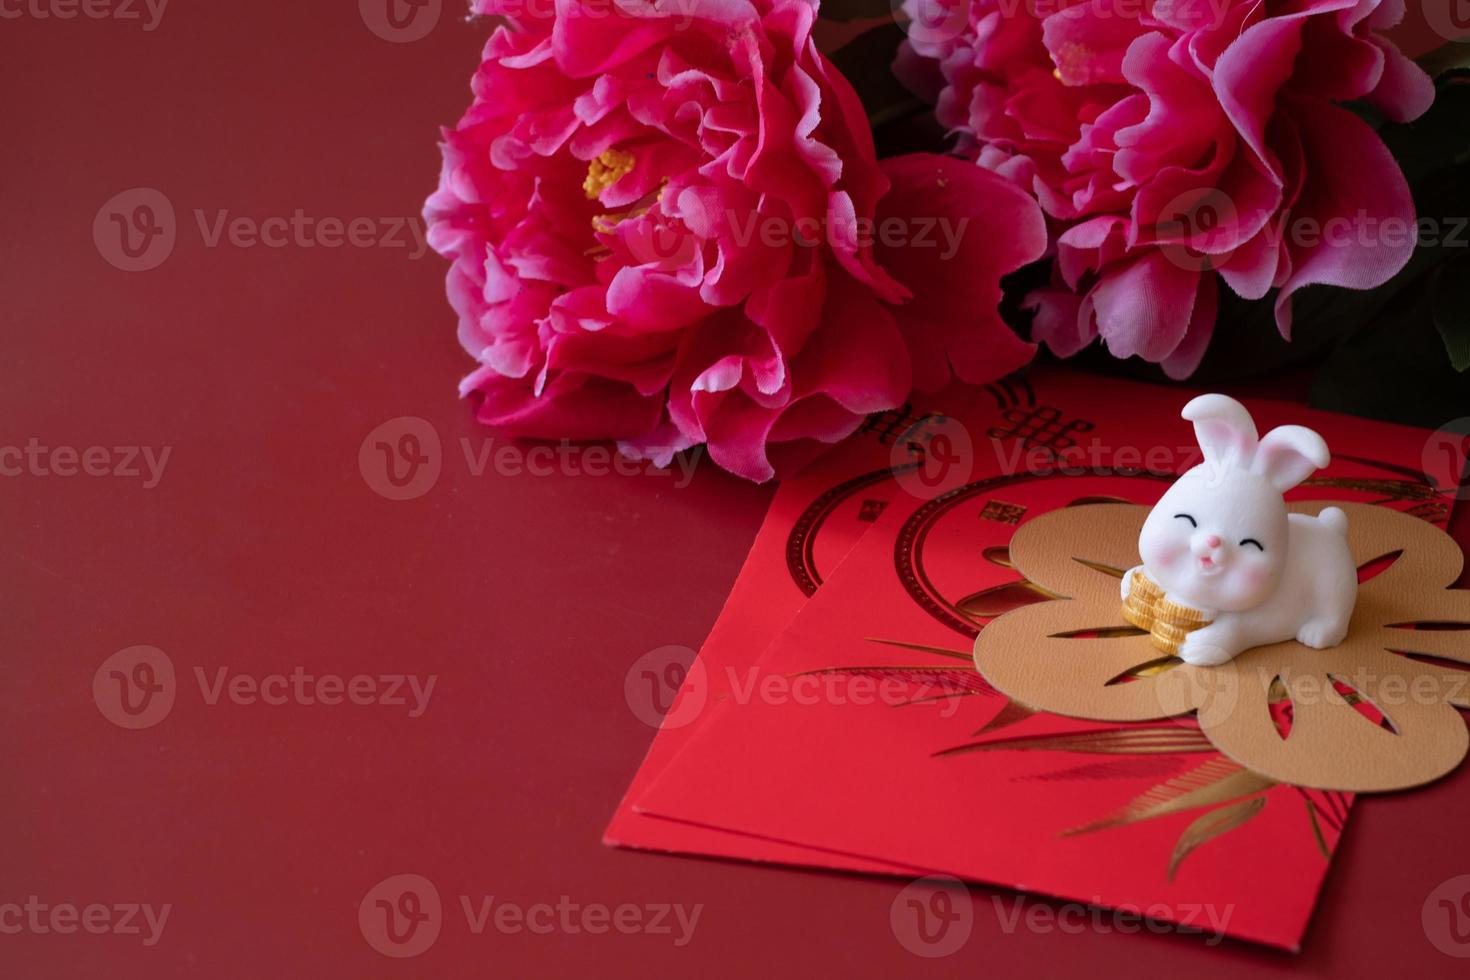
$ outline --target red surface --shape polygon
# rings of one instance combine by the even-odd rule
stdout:
[[[135,20],[35,17],[47,0],[4,6],[7,141],[0,162],[7,230],[0,270],[0,446],[169,446],[172,456],[156,489],[122,477],[0,477],[0,644],[4,660],[0,902],[172,904],[160,942],[146,949],[137,935],[0,934],[0,976],[13,977],[625,976],[698,971],[707,975],[1165,975],[1448,976],[1465,968],[1429,944],[1420,909],[1441,881],[1470,871],[1461,828],[1470,790],[1463,775],[1421,792],[1356,808],[1301,957],[1177,936],[1005,931],[1009,894],[975,889],[973,936],[948,959],[919,960],[896,941],[887,916],[903,882],[620,852],[598,839],[652,735],[623,701],[625,672],[646,650],[702,641],[751,541],[769,494],[706,468],[682,491],[668,477],[471,476],[456,441],[486,439],[452,389],[467,360],[457,351],[437,258],[409,259],[402,248],[208,247],[192,215],[394,218],[415,215],[436,174],[435,125],[456,117],[484,30],[447,11],[424,40],[391,45],[366,29],[355,4],[170,4],[154,32]],[[422,718],[391,707],[206,703],[193,668],[263,675],[300,668],[315,674],[438,674]],[[522,904],[703,903],[693,941],[677,949],[669,935],[469,932],[457,896]],[[433,879],[446,903],[443,932],[427,953],[406,962],[380,956],[358,931],[357,905],[377,882],[400,872]],[[402,414],[429,419],[445,443],[443,475],[424,497],[395,503],[371,491],[358,470],[359,447],[375,425]],[[162,191],[179,214],[178,246],[158,269],[127,274],[106,263],[92,242],[93,218],[111,196],[139,185]],[[92,702],[92,679],[107,656],[138,643],[165,650],[180,674],[178,702],[158,726],[133,732],[110,723]]]

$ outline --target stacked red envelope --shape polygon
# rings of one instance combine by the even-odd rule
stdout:
[[[672,702],[654,744],[606,832],[605,842],[629,847],[910,876],[940,873],[1101,906],[1137,909],[1152,918],[1290,949],[1298,948],[1352,803],[1352,796],[1242,780],[1239,767],[1216,751],[1189,717],[1144,724],[1109,724],[1056,717],[1008,701],[976,672],[970,655],[975,635],[1003,612],[1049,596],[1009,567],[1007,545],[1017,526],[1051,510],[1105,500],[1152,504],[1174,476],[1200,461],[1191,428],[1178,417],[1186,392],[1052,370],[872,418],[859,434],[779,490],[723,612]],[[1317,428],[1333,449],[1333,462],[1287,499],[1335,499],[1395,507],[1444,526],[1450,502],[1423,473],[1424,432],[1257,400],[1249,406],[1262,429],[1293,422]],[[1247,788],[1261,801],[1235,817]]]

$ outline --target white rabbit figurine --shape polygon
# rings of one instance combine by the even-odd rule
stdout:
[[[1328,506],[1315,517],[1288,513],[1282,495],[1329,462],[1328,447],[1317,432],[1293,424],[1276,428],[1261,439],[1245,406],[1227,396],[1207,393],[1192,400],[1183,408],[1182,417],[1192,422],[1205,460],[1179,478],[1151,511],[1139,537],[1140,566],[1124,575],[1122,590],[1126,600],[1135,572],[1141,571],[1164,591],[1164,599],[1199,611],[1207,624],[1185,635],[1177,656],[1195,666],[1224,664],[1246,649],[1293,639],[1317,649],[1335,646],[1345,638],[1357,595],[1357,571],[1346,540],[1347,518],[1342,510]]]

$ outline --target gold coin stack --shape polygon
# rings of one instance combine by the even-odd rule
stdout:
[[[1127,622],[1150,633],[1152,643],[1159,651],[1175,657],[1186,635],[1208,624],[1209,619],[1199,610],[1168,600],[1160,587],[1140,571],[1133,571],[1129,593],[1123,602],[1123,615]]]
[[[1155,607],[1163,596],[1163,590],[1139,569],[1129,573],[1131,577],[1128,595],[1123,601],[1123,612],[1125,620],[1141,630],[1152,631],[1155,619]]]
[[[1155,619],[1151,632],[1151,637],[1154,647],[1171,656],[1177,656],[1179,648],[1187,634],[1206,625],[1209,621],[1201,611],[1162,598],[1155,609]]]

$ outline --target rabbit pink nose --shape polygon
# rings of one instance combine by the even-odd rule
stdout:
[[[1205,538],[1205,542],[1209,548],[1218,548],[1221,544],[1221,540],[1218,536],[1210,535]]]

